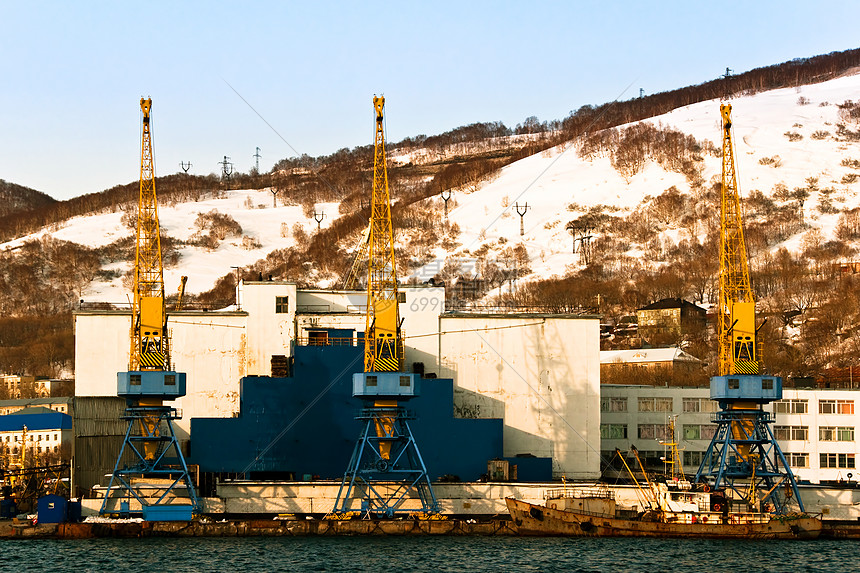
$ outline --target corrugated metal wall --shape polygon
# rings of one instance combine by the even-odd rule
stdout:
[[[99,484],[106,485],[108,480],[104,477],[113,471],[128,425],[126,420],[121,419],[126,407],[126,399],[117,397],[74,397],[74,457],[72,466],[75,491],[72,495],[86,495],[92,486]]]

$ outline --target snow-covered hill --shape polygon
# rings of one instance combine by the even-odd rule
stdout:
[[[682,174],[667,171],[652,161],[628,182],[613,167],[608,156],[589,160],[580,157],[575,146],[567,145],[530,157],[503,168],[497,177],[473,193],[455,195],[458,206],[449,213],[450,222],[458,224],[462,232],[459,241],[471,252],[485,243],[498,251],[500,238],[505,246],[520,241],[520,218],[516,211],[516,204],[525,212],[523,244],[527,247],[535,276],[563,275],[567,265],[579,263],[579,257],[573,253],[572,238],[564,225],[591,206],[606,205],[621,208],[617,215],[633,212],[674,185],[680,192],[689,192],[690,185]],[[732,99],[737,168],[742,197],[757,189],[768,196],[780,182],[790,189],[808,186],[808,178],[816,178],[818,188],[834,190],[828,196],[836,209],[857,207],[860,182],[843,183],[843,178],[854,170],[841,164],[845,158],[860,159],[860,143],[835,140],[838,104],[856,97],[860,90],[860,75],[853,75],[798,89],[782,89]],[[708,101],[685,107],[651,119],[649,123],[673,128],[719,147],[721,143],[720,101]],[[838,215],[817,212],[818,195],[813,193],[804,205],[805,219],[811,227],[821,229],[825,240],[832,238]],[[703,177],[705,181],[720,181],[721,159],[705,155]],[[801,239],[797,235],[784,245],[795,248]],[[802,139],[790,141],[787,133],[801,134]],[[676,242],[682,233],[667,231]]]
[[[272,194],[267,191],[247,190],[218,193],[224,198],[212,198],[201,201],[159,206],[159,221],[164,234],[182,241],[188,241],[197,230],[195,224],[198,214],[214,211],[230,215],[242,228],[242,236],[225,239],[215,250],[194,246],[183,246],[179,248],[180,257],[178,265],[165,267],[163,275],[168,293],[178,286],[182,275],[189,276],[187,291],[195,293],[210,289],[218,278],[230,272],[232,267],[249,265],[264,257],[273,250],[294,245],[293,228],[297,223],[309,234],[316,231],[317,222],[305,216],[301,206],[273,206]],[[123,214],[118,212],[73,218],[63,223],[1,245],[0,249],[14,248],[26,241],[48,235],[60,240],[69,241],[92,247],[105,246],[125,237],[131,237],[134,233],[121,221]],[[95,281],[82,293],[85,301],[120,303],[127,302],[128,289],[122,285],[122,278],[116,278],[108,282]],[[320,225],[324,228],[337,215],[338,203],[319,203],[316,211],[327,214]],[[104,270],[117,270],[123,273],[131,267],[133,261],[110,264]],[[252,241],[243,241],[243,237],[249,237]],[[247,244],[259,245],[248,249]]]
[[[632,213],[673,186],[684,194],[691,189],[687,177],[650,161],[628,181],[616,171],[608,157],[582,158],[575,143],[560,146],[511,164],[475,189],[453,191],[454,207],[449,214],[449,222],[458,224],[460,247],[453,253],[437,247],[435,255],[440,261],[450,256],[466,257],[484,244],[489,257],[521,242],[528,251],[534,278],[563,275],[570,266],[580,264],[565,224],[596,204],[617,207],[616,216]],[[856,98],[860,90],[860,75],[853,75],[798,89],[783,89],[732,99],[738,173],[742,196],[756,189],[770,195],[779,183],[790,189],[809,186],[810,177],[817,179],[816,187],[828,190],[828,199],[836,210],[857,207],[860,182],[851,181],[852,168],[841,165],[844,159],[860,159],[860,141],[837,141],[838,104]],[[272,206],[272,195],[266,190],[221,192],[222,197],[159,207],[160,223],[168,236],[187,241],[194,234],[197,215],[215,210],[229,215],[242,226],[242,236],[226,240],[214,249],[182,245],[178,265],[165,268],[165,281],[169,291],[179,284],[180,275],[189,275],[188,292],[204,292],[233,267],[250,265],[273,250],[294,245],[293,226],[298,223],[309,235],[316,231],[317,223],[298,206]],[[64,224],[0,245],[0,249],[13,248],[24,241],[46,235],[94,247],[109,244],[132,233],[121,221],[121,212],[69,219]],[[651,124],[670,127],[719,147],[721,132],[718,100],[688,106],[649,120]],[[820,193],[812,193],[804,205],[805,219],[813,228],[820,228],[825,239],[832,238],[838,215],[819,210]],[[83,294],[86,301],[124,302],[128,295],[119,277],[107,282],[93,282]],[[704,153],[702,177],[709,184],[720,179],[720,158]],[[338,204],[318,204],[315,211],[326,213],[321,226],[328,226],[338,217]],[[684,238],[685,229],[670,229],[662,232],[675,241]],[[416,275],[428,279],[439,267],[437,262]],[[131,265],[131,261],[115,263],[111,268],[123,272]],[[524,212],[524,236],[520,238],[520,219],[515,206]],[[795,249],[802,238],[793,237],[784,244]],[[428,199],[438,203],[441,218],[441,199]]]

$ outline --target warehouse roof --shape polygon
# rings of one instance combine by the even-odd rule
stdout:
[[[635,349],[627,350],[609,350],[600,352],[600,364],[626,363],[643,363],[666,362],[702,362],[699,359],[691,355],[676,347],[668,348]]]
[[[0,416],[0,432],[21,431],[25,425],[29,431],[67,429],[72,429],[72,417],[66,414],[57,412],[29,413],[23,412]]]

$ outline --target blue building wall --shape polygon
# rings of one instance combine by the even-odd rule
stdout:
[[[227,419],[195,418],[191,420],[191,463],[198,464],[203,472],[250,473],[249,478],[262,472],[292,472],[298,478],[308,474],[322,478],[338,479],[343,476],[362,427],[353,417],[363,402],[352,396],[352,374],[363,369],[363,347],[301,346],[296,348],[292,378],[246,377],[240,381],[240,417]],[[453,417],[453,381],[449,379],[421,379],[421,396],[406,401],[404,405],[418,416],[410,424],[432,481],[444,475],[455,475],[466,481],[476,480],[487,472],[487,460],[503,456],[502,437],[503,423],[502,419],[459,419]],[[539,481],[551,479],[551,460],[546,457],[528,460],[512,459],[512,463],[522,463],[518,479]]]

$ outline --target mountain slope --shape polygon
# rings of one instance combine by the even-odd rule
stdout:
[[[40,192],[35,190],[12,183],[0,179],[0,218],[10,214],[30,210],[55,204],[57,201],[46,194]]]

